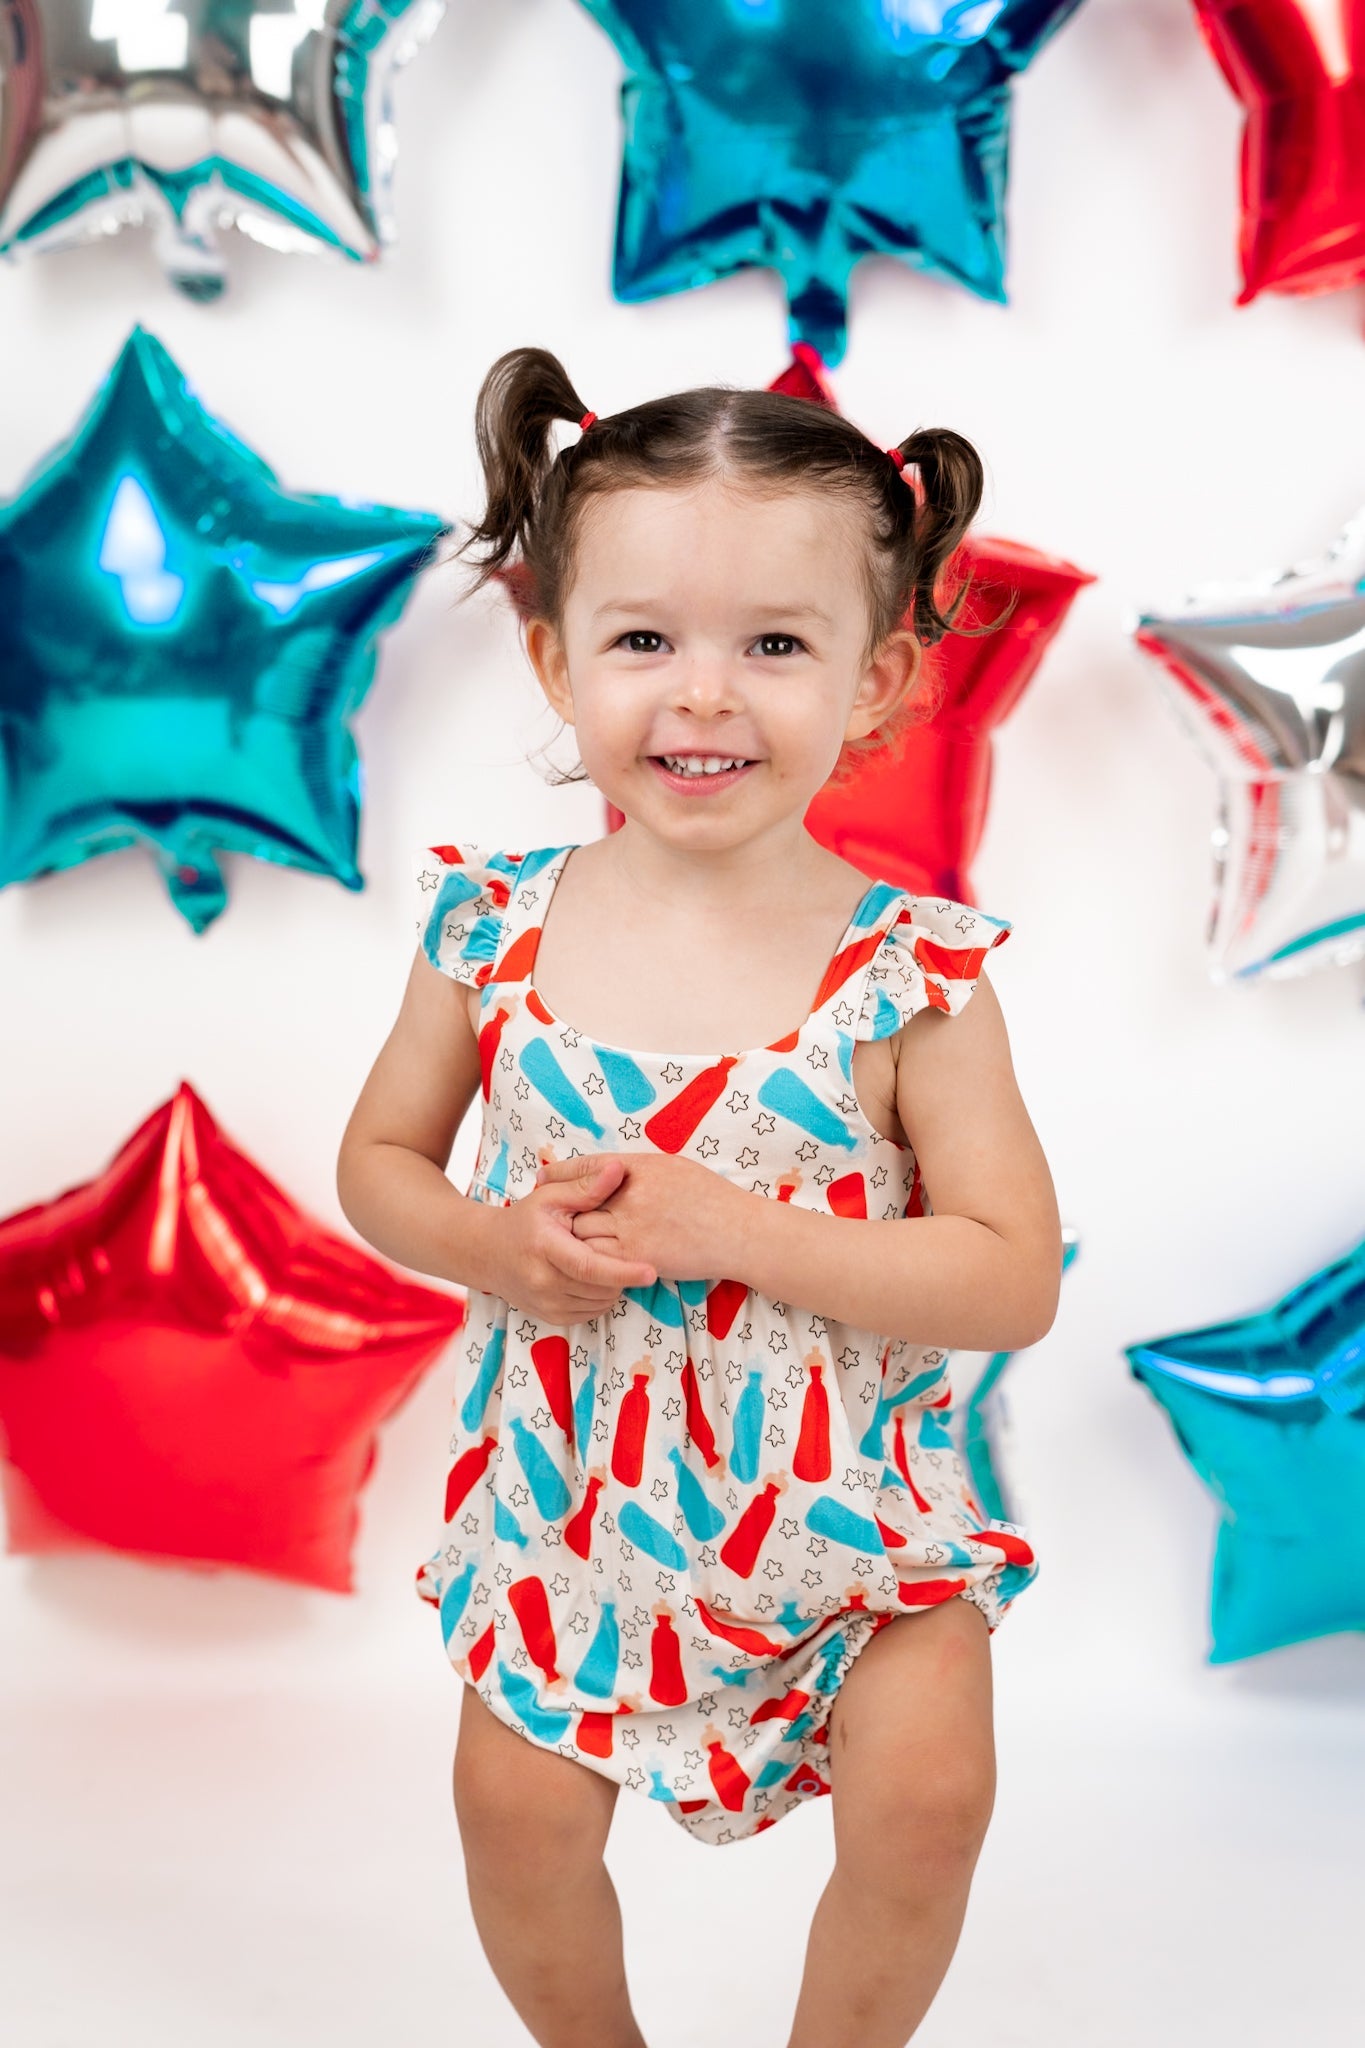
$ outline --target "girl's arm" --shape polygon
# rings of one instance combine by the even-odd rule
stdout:
[[[622,1261],[575,1238],[572,1217],[600,1202],[619,1180],[619,1167],[599,1177],[580,1170],[573,1186],[541,1190],[508,1205],[478,1202],[454,1189],[445,1171],[462,1119],[482,1084],[479,1048],[461,985],[428,962],[420,948],[413,962],[399,1015],[362,1090],[341,1142],[336,1181],[341,1208],[355,1229],[379,1252],[405,1266],[489,1294],[558,1326],[593,1318],[617,1300],[625,1287],[653,1285],[657,1270],[642,1262]]]
[[[336,1183],[341,1209],[357,1232],[381,1254],[413,1270],[476,1289],[495,1289],[500,1210],[459,1193],[445,1172],[460,1124],[482,1083],[478,1044],[471,1027],[462,986],[433,970],[419,949],[413,961],[399,1015],[369,1074],[345,1130],[338,1155]]]
[[[1062,1267],[1061,1225],[1051,1174],[1015,1080],[1004,1021],[994,989],[983,973],[970,1003],[953,1018],[930,1008],[911,1018],[898,1035],[896,1107],[933,1205],[933,1216],[876,1221],[827,1216],[730,1187],[733,1240],[724,1270],[771,1298],[861,1327],[947,1349],[1015,1350],[1040,1340],[1056,1317]]]

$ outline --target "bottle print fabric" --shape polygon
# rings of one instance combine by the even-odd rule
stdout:
[[[440,1542],[417,1572],[417,1594],[438,1608],[449,1661],[506,1725],[654,1800],[700,1841],[723,1845],[768,1827],[802,1801],[828,1792],[829,1711],[853,1658],[889,1620],[959,1596],[979,1606],[992,1630],[1039,1567],[1021,1530],[983,1515],[943,1421],[951,1396],[948,1355],[765,1298],[731,1277],[682,1282],[661,1276],[586,1323],[556,1327],[471,1290],[457,1359],[449,1474]],[[438,970],[479,989],[483,1129],[469,1196],[505,1206],[532,1188],[540,1153],[659,1151],[700,1161],[756,1194],[835,1215],[887,1219],[932,1213],[912,1151],[876,1131],[860,1111],[850,1073],[855,1041],[888,1036],[926,1005],[956,1015],[972,994],[986,954],[1011,928],[967,906],[871,883],[850,921],[805,1023],[769,1046],[726,1056],[638,1052],[594,1041],[550,1013],[533,983],[536,948],[552,892],[574,846],[505,853],[467,845],[424,848],[415,861],[419,943]]]

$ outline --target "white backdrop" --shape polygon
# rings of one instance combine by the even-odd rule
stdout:
[[[1365,1213],[1359,969],[1250,988],[1213,988],[1203,958],[1215,784],[1121,626],[1127,610],[1320,553],[1365,492],[1361,294],[1234,307],[1238,111],[1196,33],[1188,0],[1089,0],[1024,77],[1014,103],[1008,308],[880,260],[856,272],[840,403],[881,440],[948,423],[978,443],[989,473],[980,529],[1035,544],[1097,573],[999,741],[977,899],[1016,930],[992,962],[1022,1087],[1080,1246],[1052,1333],[1012,1367],[1012,1469],[1043,1570],[995,1638],[1002,1786],[958,1958],[919,2040],[941,2048],[968,2027],[1001,2044],[1352,2041],[1365,1644],[1341,1637],[1215,1671],[1203,1663],[1213,1511],[1120,1354],[1126,1342],[1255,1310],[1357,1239]],[[446,1782],[460,1690],[410,1580],[434,1533],[445,1463],[447,1367],[438,1365],[388,1429],[366,1498],[355,1598],[90,1554],[0,1563],[9,1953],[22,2048],[433,2041],[525,2043],[476,1944]],[[478,511],[471,405],[488,362],[514,343],[550,345],[600,412],[694,382],[766,383],[788,360],[779,283],[763,272],[635,309],[611,300],[620,62],[572,0],[451,0],[445,23],[397,83],[399,246],[370,272],[230,243],[231,290],[210,309],[177,298],[139,235],[0,273],[0,498],[72,426],[137,320],[165,342],[207,405],[298,488],[462,515]],[[441,837],[514,846],[597,837],[603,808],[590,786],[549,790],[530,755],[556,733],[496,599],[462,605],[447,571],[429,576],[392,634],[356,728],[366,782],[359,896],[322,879],[228,856],[229,909],[199,940],[172,910],[147,855],[135,849],[0,895],[0,1215],[48,1198],[95,1173],[181,1078],[292,1197],[348,1237],[333,1185],[339,1135],[398,1004],[413,945],[410,853]],[[784,2043],[810,1909],[830,1862],[829,1801],[728,1852],[695,1845],[646,1802],[621,1800],[609,1857],[622,1889],[638,2007],[651,2043]],[[475,1154],[474,1111],[450,1165],[462,1187]]]

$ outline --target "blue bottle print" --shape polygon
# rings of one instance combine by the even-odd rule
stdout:
[[[575,1674],[575,1681],[580,1690],[602,1698],[611,1697],[615,1686],[619,1657],[619,1633],[615,1616],[616,1602],[605,1598],[601,1603],[599,1622],[589,1647]]]
[[[725,1528],[726,1516],[708,1498],[699,1480],[687,1465],[679,1448],[673,1444],[665,1453],[675,1469],[679,1503],[687,1528],[694,1539],[704,1543]]]
[[[514,1543],[520,1548],[526,1548],[529,1540],[501,1495],[494,1495],[494,1530],[496,1538],[501,1541]]]
[[[510,1426],[517,1455],[541,1518],[549,1522],[558,1520],[566,1513],[572,1502],[571,1492],[540,1439],[520,1416],[512,1416]]]
[[[606,1137],[606,1129],[595,1116],[586,1098],[568,1077],[547,1040],[539,1035],[528,1040],[521,1049],[520,1065],[539,1094],[567,1122],[598,1140]]]
[[[594,1043],[592,1048],[607,1084],[615,1107],[624,1114],[635,1114],[654,1101],[657,1091],[635,1060],[619,1050]]]
[[[572,1717],[568,1712],[543,1709],[539,1704],[535,1685],[499,1657],[497,1666],[503,1695],[515,1714],[537,1740],[551,1744],[561,1740],[569,1728]]]
[[[874,1521],[856,1513],[831,1496],[817,1496],[811,1503],[805,1515],[806,1526],[814,1533],[858,1551],[878,1556],[886,1554],[884,1540]]]
[[[757,1091],[758,1099],[765,1108],[795,1125],[818,1141],[847,1150],[855,1149],[856,1141],[847,1124],[790,1067],[779,1066],[764,1078]]]
[[[622,1536],[657,1562],[675,1571],[685,1571],[687,1564],[686,1553],[668,1529],[631,1499],[625,1499],[618,1512],[618,1526]]]
[[[581,1460],[587,1460],[591,1446],[591,1429],[598,1372],[598,1361],[594,1356],[574,1398],[573,1407],[577,1456]]]
[[[468,1392],[460,1410],[460,1421],[463,1429],[472,1434],[481,1430],[491,1394],[502,1367],[505,1352],[506,1324],[499,1322],[494,1324],[485,1343],[484,1351],[475,1380]]]
[[[448,1648],[466,1608],[474,1582],[479,1560],[475,1557],[469,1560],[460,1573],[446,1584],[440,1599],[440,1618],[444,1642]]]
[[[733,1439],[729,1466],[734,1476],[746,1484],[753,1482],[757,1476],[762,1430],[766,1409],[762,1388],[762,1366],[748,1368],[744,1387],[735,1408],[732,1427]]]

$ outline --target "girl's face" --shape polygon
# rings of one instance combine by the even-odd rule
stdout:
[[[763,493],[714,477],[689,488],[623,488],[589,502],[580,525],[574,576],[563,605],[562,630],[536,619],[527,626],[527,651],[553,709],[574,728],[582,764],[605,798],[665,840],[727,845],[803,813],[832,770],[845,740],[868,734],[889,714],[916,676],[921,650],[913,634],[899,629],[867,660],[869,617],[861,553],[869,545],[858,512],[844,500],[801,489]],[[739,759],[753,765],[715,776],[687,776],[666,768],[663,756]]]

